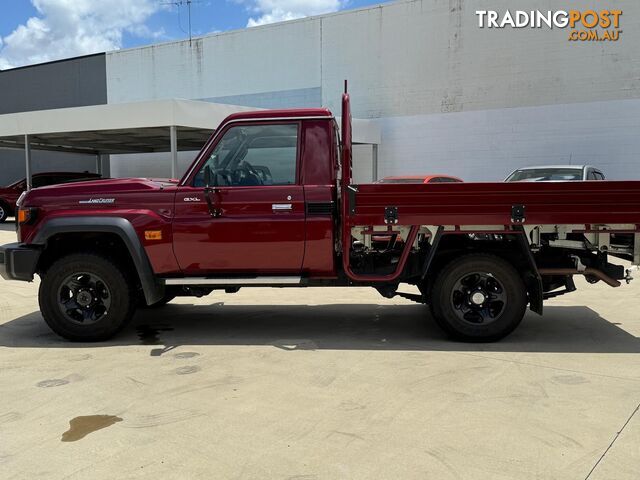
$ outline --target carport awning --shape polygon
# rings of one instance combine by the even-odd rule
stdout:
[[[101,155],[159,152],[171,152],[171,177],[176,178],[178,171],[178,151],[199,150],[218,125],[230,114],[253,110],[257,108],[178,99],[161,100],[67,108],[6,114],[0,115],[0,148],[24,148],[27,186],[31,188],[31,149],[46,150],[97,155],[97,171],[101,172]],[[353,120],[353,142],[378,145],[380,139],[380,130],[377,123],[370,120]]]
[[[29,140],[32,149],[92,154],[121,154],[159,152],[165,152],[170,151],[170,139],[167,127],[154,127],[150,128],[138,128],[69,132],[60,132],[30,135]],[[211,134],[214,129],[201,129],[190,127],[177,127],[177,151],[194,150],[199,150]],[[24,135],[22,136],[0,137],[0,147],[19,148],[24,147]]]
[[[177,135],[177,150],[198,150],[222,120],[229,114],[244,111],[255,110],[255,108],[185,100],[170,99],[163,100],[90,106],[17,113],[0,115],[0,147],[23,148],[27,134],[31,148],[77,153],[110,154],[156,152],[171,152],[169,128],[175,127]]]

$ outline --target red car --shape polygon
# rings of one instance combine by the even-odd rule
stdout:
[[[102,178],[100,174],[85,172],[45,172],[32,175],[32,184],[34,188],[51,185],[78,181],[98,179]],[[5,187],[0,187],[0,223],[2,223],[10,216],[14,215],[16,203],[19,197],[26,189],[26,179],[22,179],[11,184]]]
[[[396,176],[385,177],[377,182],[378,183],[392,184],[405,183],[417,184],[420,183],[444,183],[463,182],[463,180],[455,176],[439,174],[432,174],[430,175],[418,175]]]

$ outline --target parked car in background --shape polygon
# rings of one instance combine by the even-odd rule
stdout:
[[[598,168],[588,165],[551,165],[547,166],[540,166],[526,167],[518,169],[509,174],[504,182],[533,181],[572,181],[595,180],[606,180],[604,175]]]
[[[102,178],[100,174],[85,172],[46,172],[32,175],[32,185],[34,188],[51,185],[79,181],[99,179]],[[4,222],[8,216],[13,216],[16,206],[16,202],[21,194],[26,190],[26,179],[22,179],[5,187],[0,187],[0,223]]]
[[[449,175],[435,174],[430,175],[418,175],[394,176],[386,177],[376,182],[377,183],[393,184],[404,183],[413,183],[417,184],[422,183],[443,183],[464,182],[460,178]]]

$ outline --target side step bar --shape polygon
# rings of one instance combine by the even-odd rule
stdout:
[[[301,284],[302,280],[300,276],[265,276],[261,277],[241,278],[236,277],[226,278],[191,277],[183,278],[169,278],[165,279],[165,285],[182,285],[215,286],[226,286],[230,285],[245,286],[258,286],[263,285],[267,286],[282,285],[297,285]]]

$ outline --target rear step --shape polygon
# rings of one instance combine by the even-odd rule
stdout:
[[[423,295],[410,293],[398,292],[397,289],[397,285],[383,285],[385,286],[376,287],[376,289],[383,297],[391,299],[397,296],[407,299],[416,303],[425,304],[425,299]]]
[[[255,277],[245,278],[237,277],[221,278],[199,277],[175,278],[168,278],[164,279],[165,285],[180,285],[217,286],[237,285],[242,286],[258,286],[263,285],[267,286],[282,285],[299,285],[302,280],[300,276],[263,276],[261,277]]]
[[[408,293],[400,292],[396,292],[395,295],[409,300],[414,302],[422,304],[425,303],[423,295]]]

